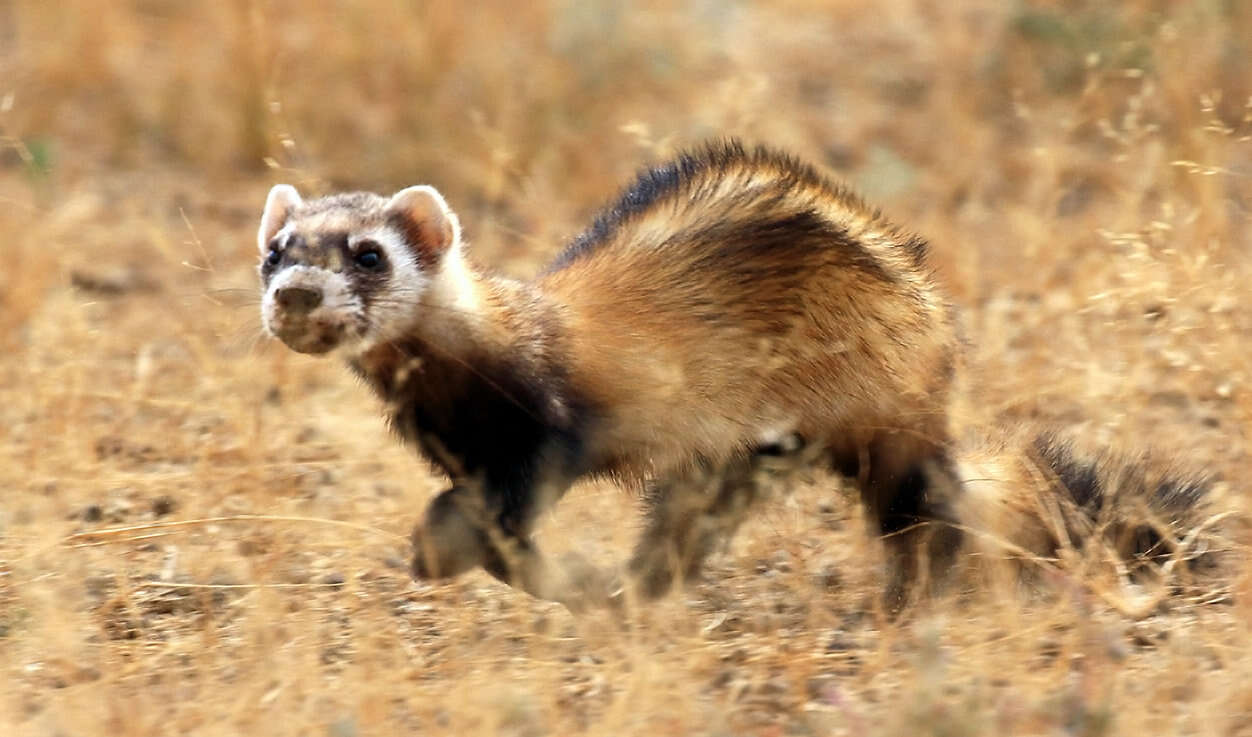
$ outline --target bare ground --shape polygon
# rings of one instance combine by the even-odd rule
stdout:
[[[1127,617],[1080,565],[1045,573],[1029,588],[967,586],[891,619],[880,609],[881,553],[838,483],[822,477],[765,507],[689,590],[644,610],[576,617],[475,575],[438,587],[408,580],[406,532],[441,481],[386,436],[375,403],[339,366],[292,354],[262,339],[256,314],[253,231],[266,188],[284,180],[314,191],[434,183],[450,196],[480,261],[523,276],[559,247],[636,166],[705,136],[731,134],[788,147],[847,179],[933,243],[935,267],[964,311],[971,348],[969,427],[1072,426],[1114,447],[1144,446],[1223,477],[1221,505],[1245,508],[1252,382],[1248,358],[1252,145],[1252,15],[1238,3],[922,3],[647,4],[420,5],[364,0],[319,9],[281,0],[184,7],[176,3],[18,0],[0,7],[0,428],[0,729],[12,735],[299,734],[995,735],[1252,734],[1252,595],[1240,540],[1216,539],[1231,555],[1219,582],[1185,587],[1142,618]],[[619,561],[637,527],[633,499],[608,485],[579,488],[543,526],[546,545]],[[1129,587],[1111,592],[1128,600],[1150,592]]]

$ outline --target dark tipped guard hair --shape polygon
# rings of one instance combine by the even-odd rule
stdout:
[[[1172,528],[1176,535],[1183,533],[1200,518],[1202,510],[1206,507],[1214,481],[1208,475],[1183,472],[1175,468],[1149,468],[1144,457],[1124,457],[1112,452],[1085,453],[1073,443],[1053,433],[1042,433],[1034,440],[1034,449],[1057,483],[1086,519],[1086,524],[1103,525],[1105,538],[1129,561],[1158,559],[1173,553],[1173,545],[1162,536],[1163,528]],[[1082,529],[1072,527],[1068,533],[1081,544],[1084,536]],[[1206,565],[1212,563],[1211,555],[1188,560],[1193,569],[1203,559]]]
[[[700,186],[706,183],[716,184],[719,180],[708,175],[769,169],[781,175],[771,185],[771,196],[781,199],[798,189],[824,193],[827,198],[844,202],[851,209],[862,212],[869,221],[881,221],[881,211],[871,207],[847,187],[829,180],[810,165],[789,154],[762,146],[746,147],[741,141],[732,138],[707,142],[697,148],[683,152],[666,163],[639,171],[634,182],[622,191],[613,203],[598,213],[590,226],[572,241],[547,267],[546,273],[560,270],[606,243],[638,217],[667,201],[685,201],[698,205],[709,200],[713,192]],[[902,239],[915,264],[921,267],[925,263],[928,247],[925,239],[909,234]],[[730,196],[749,204],[755,194],[738,192]]]
[[[1134,489],[1153,510],[1171,515],[1188,514],[1204,502],[1212,486],[1212,479],[1202,475],[1189,475],[1176,472],[1163,474],[1155,478],[1149,477],[1136,459],[1122,459],[1107,457],[1093,457],[1080,453],[1073,443],[1053,433],[1043,433],[1035,438],[1034,447],[1076,505],[1093,515],[1097,514],[1118,496],[1130,490],[1122,487],[1132,485],[1142,487]],[[1104,472],[1103,465],[1116,465],[1122,468],[1121,477],[1111,478]]]

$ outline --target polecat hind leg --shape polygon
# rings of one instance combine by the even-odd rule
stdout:
[[[847,439],[831,444],[832,464],[835,470],[850,478],[858,488],[873,533],[882,537],[886,554],[887,580],[884,590],[884,604],[889,611],[898,612],[916,595],[941,588],[947,579],[962,541],[962,532],[957,524],[954,505],[961,486],[945,446],[919,434],[896,431],[878,433],[871,438],[858,441]]]
[[[672,478],[655,481],[648,493],[647,526],[636,545],[628,567],[634,593],[639,600],[657,599],[668,592],[675,583],[696,578],[707,556],[717,545],[731,538],[753,505],[776,490],[792,473],[806,467],[811,462],[809,449],[798,436],[789,436],[776,443],[759,446],[745,456],[720,466],[700,463],[688,473]]]

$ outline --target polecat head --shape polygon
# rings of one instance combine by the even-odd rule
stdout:
[[[459,248],[460,230],[457,219],[437,190],[427,186],[408,187],[389,199],[368,193],[342,194],[306,201],[290,185],[277,185],[270,190],[258,233],[261,262],[259,269],[263,284],[262,317],[267,332],[298,352],[320,354],[339,348],[362,349],[400,336],[418,319],[419,305],[449,255]]]

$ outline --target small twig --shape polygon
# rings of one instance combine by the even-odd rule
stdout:
[[[186,583],[160,580],[156,581],[144,581],[137,584],[142,587],[153,588],[159,587],[166,588],[207,589],[277,589],[300,588],[342,588],[345,583],[279,583],[257,584],[208,584]]]
[[[258,521],[312,523],[335,526],[378,535],[408,544],[409,538],[370,526],[337,520],[314,517],[240,514],[196,519],[153,523],[104,529],[77,533],[67,536],[63,542],[67,544],[72,544],[78,541],[92,541],[96,538],[107,537],[148,530],[189,527],[228,522],[253,522]],[[120,540],[113,540],[100,543],[115,542],[125,542],[134,538],[127,538]]]
[[[1088,585],[1086,587],[1123,615],[1136,620],[1144,619],[1157,609],[1170,594],[1169,576],[1178,563],[1186,559],[1185,555],[1196,543],[1200,534],[1230,517],[1236,514],[1232,511],[1212,515],[1192,529],[1175,548],[1169,560],[1161,567],[1161,580],[1155,592],[1140,598],[1137,604],[1127,601],[1132,597],[1126,593],[1120,594],[1112,593],[1101,587]],[[1124,569],[1119,572],[1119,588],[1125,589],[1127,585],[1122,578],[1125,574]]]
[[[119,539],[85,542],[70,545],[70,547],[77,548],[93,547],[98,546],[129,542],[135,542],[168,536],[175,533],[169,532],[158,532],[150,534],[141,535]],[[83,535],[88,533],[77,533],[77,535]]]
[[[197,234],[194,227],[181,206],[179,210],[180,217],[190,233],[192,244],[196,246],[199,251],[204,261],[204,266],[197,266],[186,261],[181,262],[184,265],[201,271],[214,272],[214,266],[206,249]]]

